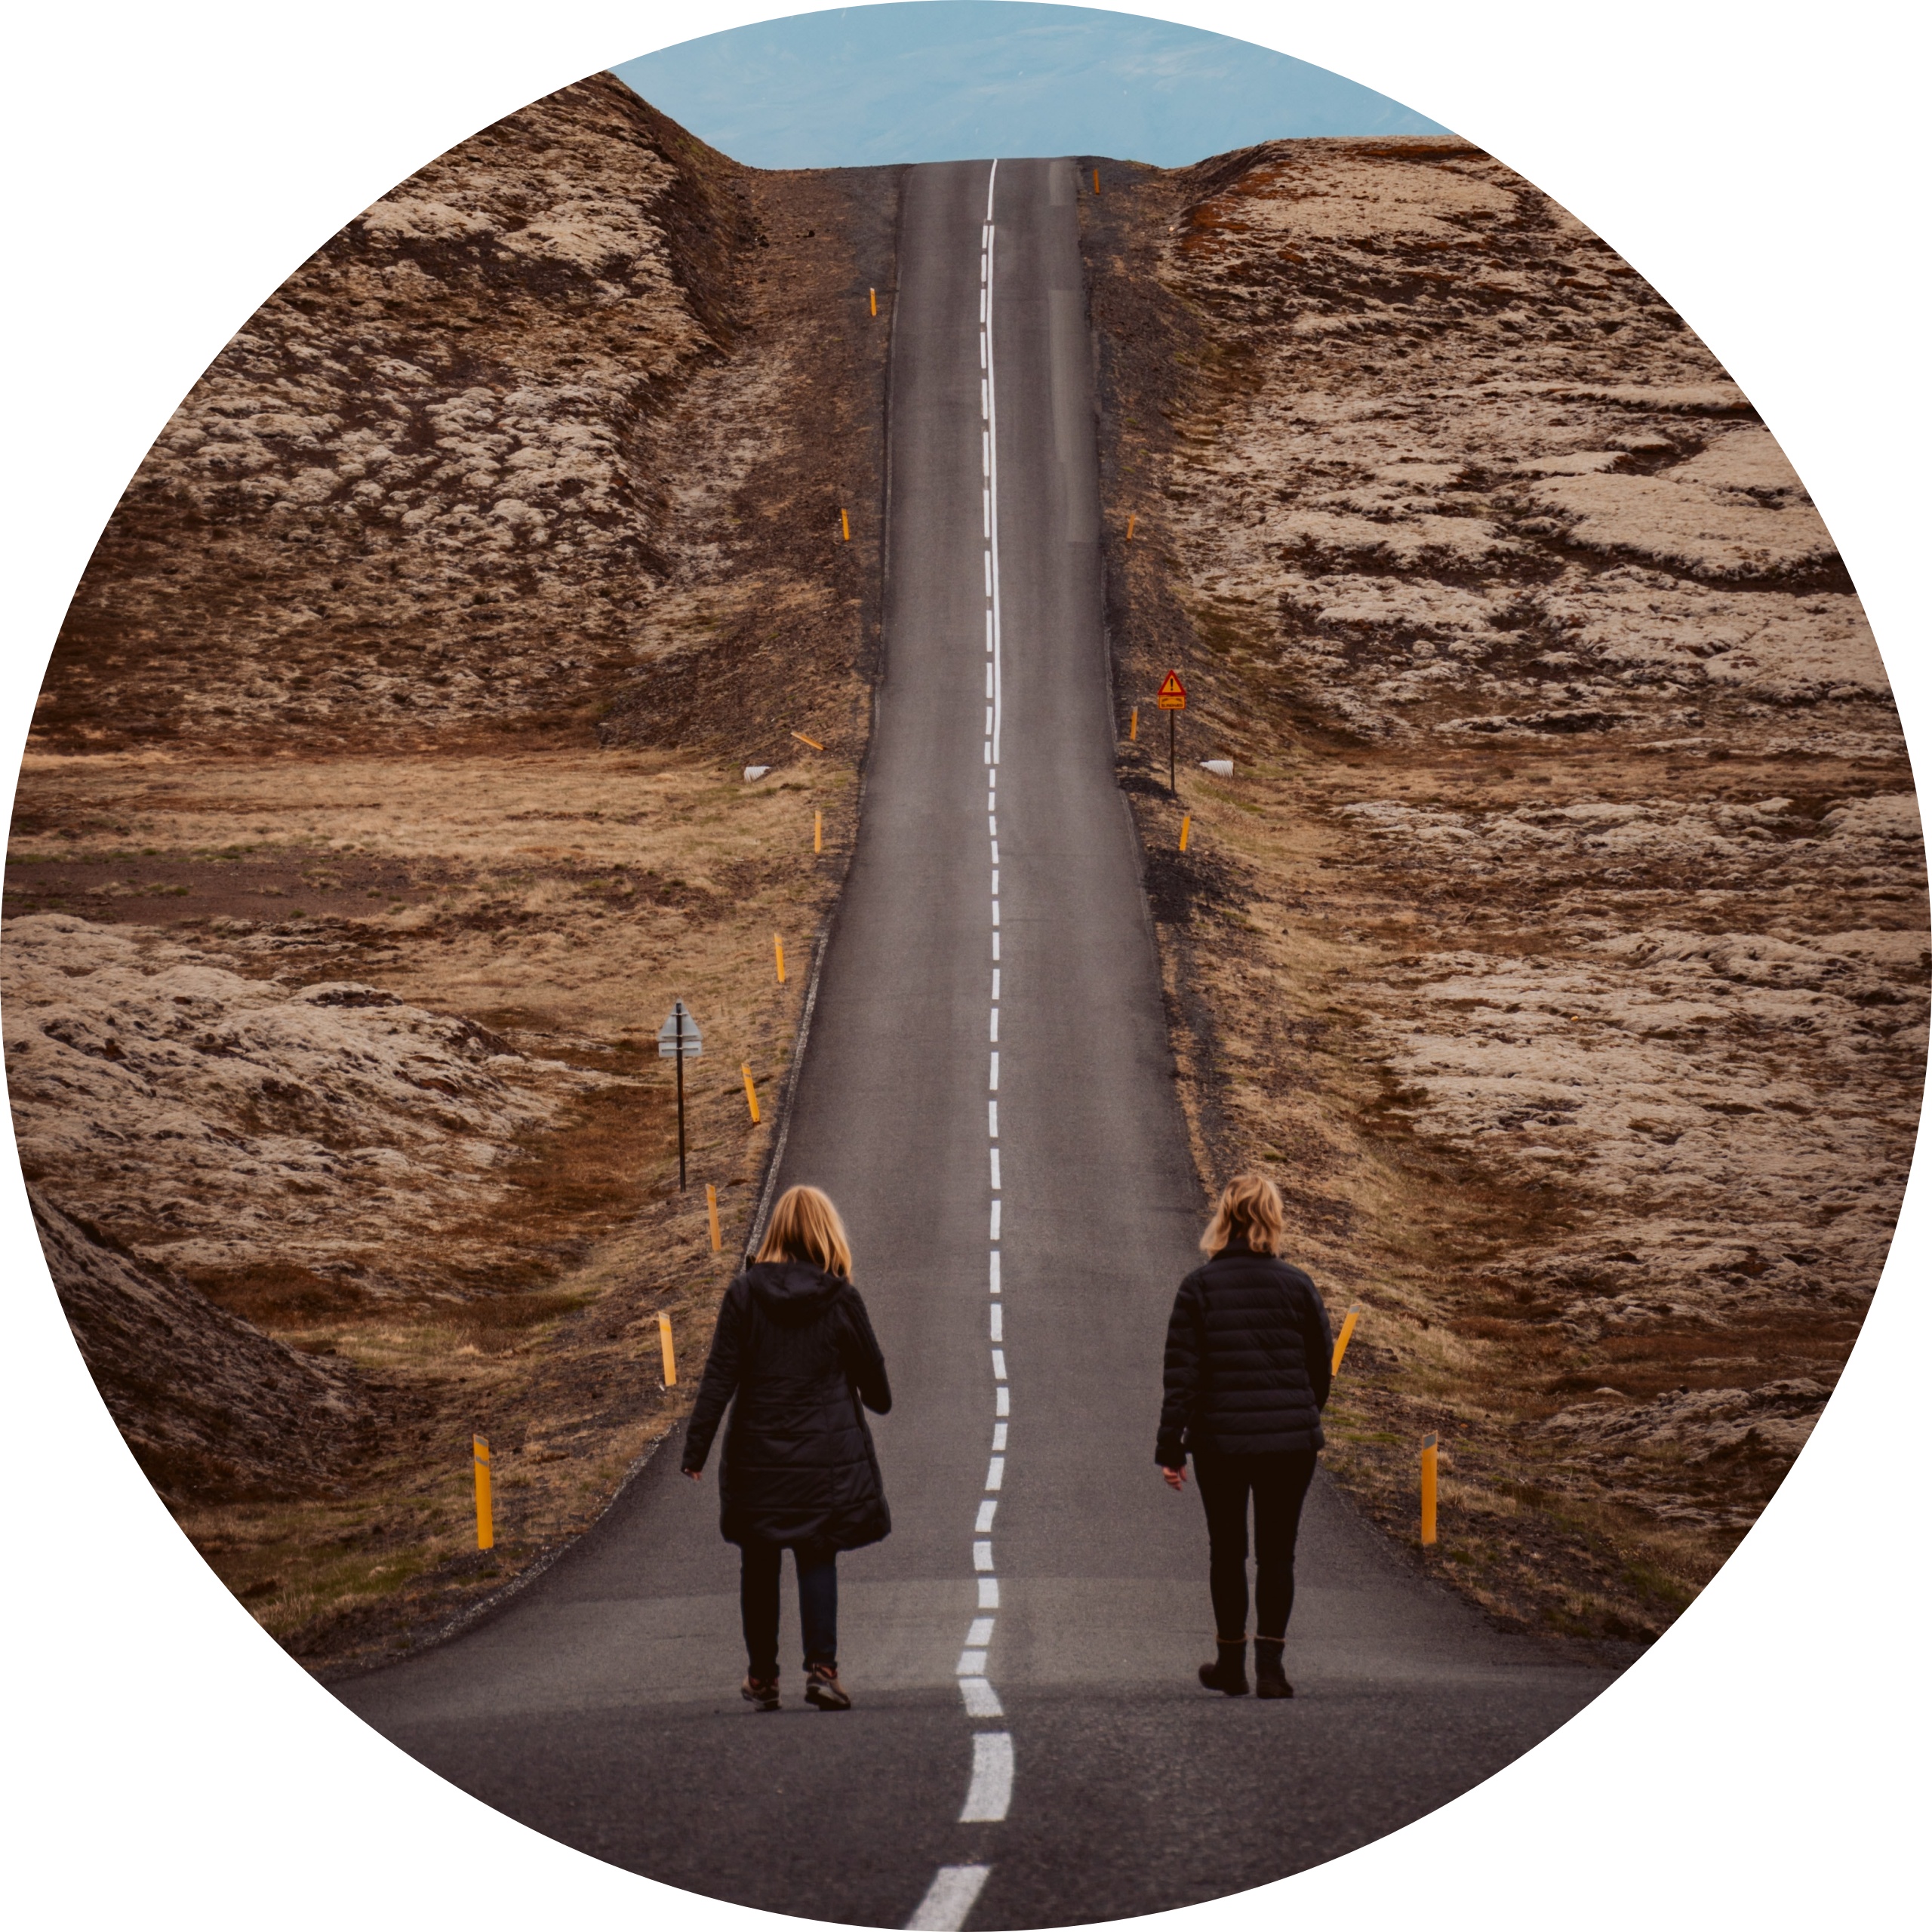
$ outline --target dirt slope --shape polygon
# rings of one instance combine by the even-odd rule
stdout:
[[[171,1501],[241,1499],[325,1489],[365,1450],[376,1423],[367,1392],[347,1370],[287,1346],[162,1273],[140,1268],[131,1257],[29,1191],[35,1226],[53,1280],[82,1352],[108,1407],[149,1478]]]
[[[175,413],[106,531],[50,665],[12,826],[1,955],[11,1103],[27,1168],[54,1212],[79,1215],[174,1297],[147,1381],[100,1371],[119,1419],[204,1554],[297,1654],[332,1668],[410,1642],[581,1527],[678,1416],[754,1203],[812,956],[851,849],[877,636],[881,435],[897,178],[891,171],[768,175],[738,168],[601,75],[538,102],[441,157],[347,227],[265,303]],[[256,1331],[300,1367],[235,1426],[281,1431],[292,1407],[353,1388],[362,1407],[325,1481],[263,1451],[220,1480],[177,1407],[206,1420],[229,1407],[234,1383],[203,1338]],[[691,1083],[691,1192],[677,1192],[669,1076],[654,1035],[678,995],[706,1029]],[[497,1454],[497,1549],[474,1550],[468,1444],[480,1429]],[[682,1374],[664,1386],[658,1315],[671,1316]],[[718,1189],[723,1252],[711,1252],[704,1186]]]
[[[1749,403],[1663,300],[1598,240],[1508,168],[1455,140],[1281,142],[1174,173],[1109,166],[1083,211],[1103,388],[1110,598],[1124,737],[1137,703],[1143,735],[1122,757],[1143,835],[1203,1175],[1259,1163],[1278,1176],[1333,1306],[1367,1308],[1345,1380],[1337,1470],[1391,1527],[1414,1539],[1418,1438],[1439,1430],[1451,1469],[1441,1561],[1498,1614],[1594,1635],[1648,1635],[1669,1622],[1754,1520],[1826,1399],[1879,1274],[1908,1168],[1926,1054],[1927,908],[1914,786],[1881,663],[1829,534]],[[1189,680],[1179,807],[1148,749],[1152,690],[1171,664]]]

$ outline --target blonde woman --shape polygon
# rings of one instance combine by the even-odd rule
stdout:
[[[1217,1628],[1217,1658],[1198,1672],[1203,1687],[1232,1696],[1247,1695],[1248,1500],[1253,1498],[1256,1565],[1255,1690],[1262,1698],[1292,1697],[1282,1658],[1294,1592],[1294,1552],[1301,1512],[1324,1440],[1320,1417],[1330,1391],[1332,1338],[1324,1304],[1309,1275],[1278,1258],[1284,1216],[1278,1189],[1266,1176],[1241,1174],[1226,1185],[1199,1246],[1209,1259],[1181,1283],[1170,1320],[1156,1459],[1171,1488],[1183,1490],[1191,1452],[1207,1517],[1210,1543],[1210,1588]]]
[[[861,1404],[883,1415],[892,1405],[885,1367],[860,1295],[852,1284],[850,1244],[836,1208],[820,1189],[800,1186],[781,1196],[755,1257],[728,1289],[693,1410],[681,1463],[685,1475],[699,1480],[727,1403],[734,1404],[721,1465],[721,1531],[741,1549],[741,1611],[749,1667],[740,1694],[761,1712],[780,1708],[777,1649],[783,1551],[793,1551],[804,1641],[806,1701],[822,1711],[851,1708],[837,1666],[837,1553],[881,1541],[891,1529],[876,1456]]]

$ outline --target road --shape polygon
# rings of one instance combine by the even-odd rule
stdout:
[[[1101,608],[1092,387],[1071,164],[1031,161],[922,166],[906,179],[893,359],[885,665],[860,839],[820,984],[780,1177],[823,1185],[842,1206],[898,1400],[875,1430],[897,1527],[889,1540],[841,1560],[841,1666],[857,1708],[829,1718],[799,1703],[795,1604],[786,1604],[787,1709],[761,1717],[740,1703],[735,1553],[717,1537],[715,1472],[694,1486],[663,1451],[596,1530],[490,1624],[417,1660],[337,1687],[343,1701],[426,1765],[516,1820],[605,1860],[694,1891],[772,1910],[863,1925],[1020,1928],[1126,1917],[1226,1894],[1319,1863],[1396,1828],[1478,1783],[1568,1718],[1610,1678],[1504,1635],[1412,1574],[1321,1484],[1305,1523],[1287,1703],[1211,1697],[1192,1679],[1212,1643],[1198,1500],[1168,1492],[1151,1461],[1164,1318],[1202,1220],[1177,1101],[1131,826],[1117,786]]]

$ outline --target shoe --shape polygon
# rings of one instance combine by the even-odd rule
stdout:
[[[1246,1668],[1246,1638],[1231,1641],[1217,1639],[1217,1654],[1214,1662],[1200,1666],[1197,1674],[1203,1687],[1232,1697],[1247,1695],[1249,1690]]]
[[[851,1709],[851,1700],[838,1681],[836,1665],[813,1666],[809,1672],[804,1692],[805,1701],[823,1711],[844,1711]]]
[[[1291,1698],[1294,1694],[1292,1685],[1285,1677],[1284,1668],[1284,1641],[1256,1638],[1255,1642],[1255,1694],[1260,1698]]]
[[[780,1708],[779,1684],[777,1677],[764,1681],[749,1674],[740,1687],[740,1695],[756,1709],[763,1712],[776,1712]]]

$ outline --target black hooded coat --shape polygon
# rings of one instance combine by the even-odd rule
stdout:
[[[681,1466],[702,1470],[728,1403],[733,1405],[720,1464],[721,1529],[726,1540],[835,1551],[859,1548],[884,1539],[891,1527],[877,1459],[861,1404],[883,1415],[892,1405],[886,1369],[861,1297],[849,1281],[805,1262],[753,1263],[731,1282],[724,1300],[687,1435]]]

